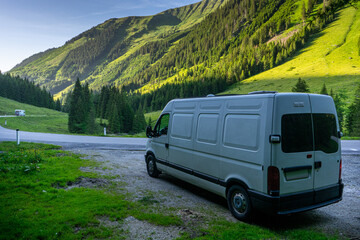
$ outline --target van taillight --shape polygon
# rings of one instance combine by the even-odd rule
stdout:
[[[339,180],[341,180],[341,179],[342,175],[341,177],[342,173],[342,159],[340,159],[340,163],[339,174]]]
[[[267,179],[268,189],[268,194],[272,196],[279,196],[280,184],[280,179],[279,172],[278,168],[273,166],[269,166],[268,169],[268,175]]]

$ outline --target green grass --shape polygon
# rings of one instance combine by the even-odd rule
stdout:
[[[0,117],[0,126],[11,129],[20,129],[21,131],[40,132],[48,133],[65,134],[70,134],[68,130],[68,114],[66,113],[53,110],[45,108],[38,107],[31,105],[14,101],[6,98],[0,97],[0,115],[14,115],[15,109],[22,109],[26,111],[26,117]],[[95,119],[96,126],[95,135],[103,135],[103,129],[100,125],[100,119]],[[107,123],[107,120],[102,120],[102,123]],[[7,124],[5,126],[5,120]]]
[[[358,54],[357,44],[360,30],[360,12],[351,6],[340,11],[337,16],[336,20],[321,32],[312,37],[305,48],[300,51],[293,58],[281,65],[265,72],[259,74],[234,85],[227,91],[223,94],[246,93],[259,90],[275,90],[281,92],[290,92],[299,77],[306,80],[310,87],[311,92],[319,93],[324,83],[325,83],[329,92],[332,87],[334,92],[343,91],[350,96],[353,96],[356,85],[360,80],[360,57]]]
[[[160,115],[162,111],[156,111],[154,112],[147,113],[146,112],[145,117],[147,124],[150,117],[151,120],[151,126],[154,127],[156,123],[156,122]]]
[[[147,209],[147,205],[140,202],[133,202],[125,200],[126,194],[118,193],[116,185],[111,183],[107,188],[74,188],[67,190],[65,188],[69,182],[75,182],[79,177],[98,178],[97,174],[81,171],[80,167],[94,168],[100,166],[95,161],[82,159],[77,155],[59,150],[59,146],[41,144],[23,143],[19,146],[9,142],[2,142],[0,146],[0,151],[5,152],[0,154],[0,239],[46,239],[121,238],[123,233],[117,229],[106,228],[100,224],[99,218],[105,217],[120,222],[128,216],[133,216],[138,219],[147,221],[153,224],[167,226],[172,225],[176,226],[182,223],[179,217],[169,214],[154,213]],[[34,166],[29,170],[29,166]]]
[[[0,124],[1,126],[12,129],[19,129],[22,131],[39,132],[52,133],[65,134],[69,134],[67,122],[68,122],[68,118],[66,114],[65,116],[37,116],[31,117],[33,116],[20,117],[6,118],[7,124],[5,127],[4,118],[1,118],[2,122]]]
[[[135,201],[129,200],[129,194],[121,188],[122,183],[109,181],[107,186],[90,188],[80,187],[65,189],[69,184],[76,182],[79,178],[100,179],[115,179],[110,176],[100,176],[89,171],[83,172],[80,168],[97,168],[101,167],[100,163],[87,159],[83,159],[78,155],[60,150],[59,146],[43,144],[27,143],[22,143],[18,146],[11,142],[0,142],[0,239],[114,239],[128,239],[126,230],[127,226],[122,227],[122,223],[125,218],[132,216],[141,221],[162,226],[173,226],[183,230],[180,239],[193,239],[192,230],[196,231],[197,239],[335,239],[335,237],[326,235],[322,233],[303,229],[276,231],[240,222],[230,222],[221,217],[214,217],[211,213],[199,219],[189,227],[176,213],[179,209],[167,208],[157,201],[151,191],[144,197]],[[101,219],[107,219],[117,224],[113,226],[101,224]]]
[[[298,230],[278,231],[274,231],[254,225],[247,224],[242,222],[232,223],[227,221],[221,220],[213,222],[209,228],[201,230],[205,236],[198,237],[193,239],[216,240],[222,239],[231,240],[246,239],[250,240],[263,239],[291,239],[306,240],[310,239],[314,240],[319,239],[317,240],[334,239],[337,237],[333,236],[329,236],[325,234],[318,232],[310,230],[304,230],[300,229]],[[189,239],[189,237],[185,234],[183,239]]]
[[[360,137],[349,137],[345,136],[340,139],[342,140],[360,140]]]
[[[52,133],[59,133],[68,134],[68,114],[61,112],[45,108],[42,108],[22,103],[17,102],[12,100],[0,97],[0,115],[14,115],[15,109],[22,109],[26,111],[26,117],[12,117],[0,118],[0,125],[7,128],[14,129],[19,129],[22,131],[43,132]],[[6,120],[7,124],[5,127],[5,121]]]

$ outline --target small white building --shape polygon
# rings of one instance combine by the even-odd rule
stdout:
[[[15,115],[18,116],[25,116],[25,110],[16,109],[15,111]]]

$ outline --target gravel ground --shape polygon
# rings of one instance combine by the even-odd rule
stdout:
[[[96,149],[72,148],[71,151],[87,155],[87,158],[93,159],[102,163],[102,167],[94,169],[81,169],[85,171],[94,171],[102,175],[117,176],[115,180],[123,188],[119,191],[127,190],[129,200],[136,201],[147,199],[158,203],[159,209],[176,209],[176,213],[181,217],[188,227],[168,227],[156,226],[136,219],[130,216],[121,223],[112,222],[107,219],[98,219],[106,226],[121,227],[130,239],[175,239],[183,231],[192,232],[192,236],[196,236],[196,229],[203,219],[221,217],[233,222],[237,221],[228,210],[225,199],[179,180],[163,174],[157,179],[152,178],[147,175],[144,157],[144,151],[135,151]],[[272,216],[256,213],[251,223],[275,230],[288,230],[302,228],[310,228],[337,234],[345,238],[360,239],[360,155],[343,155],[343,181],[345,185],[343,200],[339,203],[304,213],[286,216]],[[89,184],[85,178],[69,187],[76,187],[76,184],[83,185]],[[100,187],[104,182],[95,182],[89,183]]]

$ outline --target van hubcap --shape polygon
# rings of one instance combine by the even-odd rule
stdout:
[[[153,173],[154,169],[154,163],[151,159],[148,164],[148,169],[150,173]]]
[[[245,212],[247,207],[246,199],[242,193],[235,193],[233,199],[233,204],[234,208],[237,212],[241,214]]]

